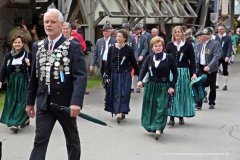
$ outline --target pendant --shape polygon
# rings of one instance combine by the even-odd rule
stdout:
[[[70,69],[67,65],[65,68],[64,66],[64,71],[67,72],[69,72]]]
[[[60,66],[60,62],[57,61],[54,63],[55,67],[59,67]]]
[[[67,56],[68,55],[68,51],[67,50],[63,50],[62,53],[63,56]]]
[[[68,41],[65,42],[66,45],[70,45],[70,42]]]

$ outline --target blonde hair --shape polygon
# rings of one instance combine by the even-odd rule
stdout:
[[[72,30],[71,24],[69,22],[65,22],[64,21],[63,26],[67,26]]]
[[[164,48],[165,45],[164,40],[160,37],[156,37],[152,38],[152,40],[150,42],[151,49],[152,47],[153,49],[153,45],[157,43],[161,42],[161,43]]]
[[[180,29],[180,30],[182,33],[182,39],[181,37],[182,41],[185,41],[185,38],[183,30],[181,26],[175,26],[172,31],[172,36],[171,41],[173,42],[177,41],[176,40],[174,36],[176,30],[179,29]]]

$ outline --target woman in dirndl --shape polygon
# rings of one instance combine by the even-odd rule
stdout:
[[[130,104],[131,86],[132,82],[131,73],[131,67],[133,67],[137,76],[139,73],[139,69],[132,48],[126,44],[128,38],[128,34],[127,32],[123,30],[119,30],[118,32],[117,30],[117,43],[109,48],[106,66],[106,73],[104,77],[106,79],[107,85],[106,102],[105,107],[105,111],[111,112],[113,114],[117,115],[117,121],[119,124],[121,120],[126,118],[125,117],[125,113],[126,115],[130,111],[129,102]]]
[[[147,72],[149,72],[149,77],[147,81],[144,86],[145,86],[143,99],[142,110],[141,122],[143,127],[149,132],[155,132],[155,138],[157,141],[165,127],[167,122],[168,112],[168,101],[173,95],[174,90],[178,75],[177,67],[174,59],[172,55],[163,52],[164,44],[164,40],[159,37],[155,37],[150,41],[150,45],[154,53],[155,54],[147,56],[144,62],[138,78],[138,84],[137,82],[138,87],[143,87],[143,83],[142,81]],[[173,79],[170,83],[170,70],[173,74]]]
[[[173,102],[173,104],[169,111],[170,120],[167,125],[174,126],[175,123],[174,118],[175,117],[179,117],[179,124],[182,125],[185,123],[183,117],[191,117],[195,116],[195,107],[192,95],[191,80],[195,80],[197,78],[196,75],[196,71],[195,56],[193,47],[191,42],[185,40],[183,30],[181,26],[175,26],[173,29],[172,34],[172,38],[171,42],[168,43],[166,47],[166,53],[172,54],[175,59],[177,65],[178,73],[178,79],[175,88],[175,96]]]
[[[19,125],[21,129],[29,125],[30,121],[28,116],[25,110],[26,106],[26,98],[28,85],[28,81],[30,73],[32,54],[24,49],[24,44],[25,40],[22,35],[14,35],[12,38],[12,42],[13,46],[12,50],[6,54],[1,68],[0,79],[0,87],[1,89],[4,82],[4,80],[7,76],[8,83],[7,81],[7,85],[6,96],[4,106],[0,122],[6,124],[13,132],[18,133]]]

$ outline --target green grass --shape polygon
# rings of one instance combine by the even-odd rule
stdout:
[[[87,83],[87,89],[94,88],[95,88],[102,85],[102,77],[88,76]]]
[[[102,82],[102,78],[100,77],[88,76],[87,85],[87,89],[95,88],[99,86],[101,86]],[[6,88],[5,86],[4,88],[0,90],[0,110],[2,110],[4,106],[5,97],[6,91],[5,87]]]
[[[0,92],[0,110],[2,110],[4,106],[5,97],[6,91],[5,89],[1,89]]]

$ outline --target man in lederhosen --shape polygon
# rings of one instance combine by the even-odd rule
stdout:
[[[201,42],[197,44],[196,45],[194,49],[195,53],[196,61],[196,73],[200,76],[203,74],[207,74],[207,82],[204,84],[208,83],[210,87],[209,100],[209,109],[213,109],[215,107],[216,93],[216,77],[218,69],[218,60],[221,55],[221,53],[219,50],[218,42],[211,40],[211,35],[210,37],[211,32],[209,28],[205,28],[197,35],[195,36],[201,36]],[[196,102],[196,108],[198,109],[202,109],[202,107],[203,101],[201,100]]]
[[[142,35],[141,34],[141,26],[138,24],[136,24],[134,28],[134,34],[131,36],[135,39],[137,46],[138,52],[137,56],[134,56],[138,58],[137,59],[139,68],[140,70],[143,63],[143,61],[147,54],[149,50],[148,51],[148,46],[147,37],[146,37]],[[137,79],[136,80],[134,75],[133,77],[132,82],[132,87],[133,89],[135,85],[136,87],[136,83]],[[136,92],[139,93],[140,93],[140,88],[137,88]]]
[[[37,97],[36,108],[36,126],[34,147],[31,153],[30,160],[45,160],[47,148],[52,130],[57,120],[62,127],[65,135],[68,157],[68,159],[75,160],[79,160],[81,152],[80,143],[76,118],[79,114],[83,106],[83,102],[87,79],[87,71],[83,53],[79,44],[71,40],[65,38],[61,33],[63,25],[63,16],[59,10],[55,9],[49,9],[44,15],[44,23],[45,31],[48,36],[47,38],[33,44],[33,66],[27,94],[27,102],[26,111],[29,117],[33,118],[35,116],[34,105]],[[70,115],[63,112],[51,106],[51,103],[55,103],[62,106],[66,106],[70,108]]]
[[[217,35],[215,40],[219,41],[219,42],[222,47],[222,56],[220,57],[219,64],[222,64],[223,72],[223,77],[224,85],[223,90],[227,90],[227,86],[228,76],[229,75],[228,70],[228,62],[231,56],[232,48],[232,43],[231,38],[230,36],[226,34],[226,27],[223,25],[219,25],[218,28],[218,35]]]

